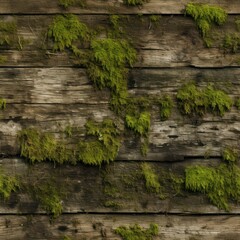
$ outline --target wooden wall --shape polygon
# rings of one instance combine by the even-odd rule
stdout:
[[[66,126],[71,125],[79,127],[79,135],[83,135],[83,128],[87,118],[92,117],[99,122],[106,116],[114,118],[114,114],[108,109],[109,94],[107,90],[99,91],[95,89],[88,78],[84,68],[75,66],[72,58],[65,52],[52,52],[51,44],[45,44],[45,34],[55,15],[65,13],[76,13],[80,20],[91,27],[98,25],[104,27],[109,26],[109,15],[120,14],[127,18],[126,30],[132,38],[138,53],[138,60],[129,74],[129,92],[136,94],[169,94],[174,98],[179,88],[186,82],[193,81],[202,86],[212,83],[222,89],[226,90],[233,99],[240,97],[240,83],[239,52],[234,54],[224,52],[217,41],[210,48],[206,48],[194,22],[182,13],[188,1],[165,0],[152,0],[141,7],[127,7],[119,0],[88,0],[85,8],[71,7],[67,10],[60,8],[57,1],[37,0],[0,0],[0,19],[7,21],[13,20],[17,22],[19,40],[23,47],[20,51],[18,46],[0,46],[0,55],[6,57],[6,61],[0,64],[0,96],[7,100],[7,109],[1,113],[0,124],[0,145],[1,165],[5,171],[39,181],[55,176],[59,185],[64,185],[67,189],[68,195],[63,201],[63,214],[52,222],[44,210],[22,190],[17,194],[13,194],[9,201],[0,203],[0,239],[62,239],[66,236],[76,239],[121,239],[113,230],[120,225],[131,225],[137,223],[146,228],[151,222],[159,225],[159,235],[154,239],[209,239],[236,240],[240,239],[240,206],[232,203],[230,212],[220,210],[209,202],[203,195],[184,192],[176,196],[170,194],[164,201],[156,195],[146,192],[142,181],[137,182],[135,187],[124,185],[122,179],[131,176],[140,169],[140,164],[146,160],[161,175],[161,169],[172,170],[180,174],[184,174],[184,167],[197,164],[215,166],[220,163],[223,148],[228,145],[238,147],[240,143],[240,112],[234,107],[222,117],[208,114],[201,118],[193,119],[181,115],[176,105],[170,118],[165,121],[160,121],[157,112],[152,112],[150,135],[150,150],[146,157],[141,156],[136,139],[132,136],[125,137],[115,162],[101,168],[86,166],[80,163],[75,166],[64,165],[55,167],[51,164],[39,164],[31,166],[21,157],[17,135],[20,130],[27,127],[35,127],[47,132],[54,133],[56,137],[61,138]],[[212,0],[201,2],[221,5],[229,14],[227,23],[218,30],[220,34],[235,31],[234,21],[240,17],[240,4],[238,0],[226,0],[218,1]],[[112,182],[122,190],[122,195],[108,198],[104,193],[106,180]],[[157,25],[151,24],[149,17],[154,14],[161,17]],[[107,206],[107,200],[118,204],[116,208]]]

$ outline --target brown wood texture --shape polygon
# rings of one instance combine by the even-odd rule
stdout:
[[[128,7],[123,5],[123,1],[119,0],[86,0],[86,8],[74,7],[70,7],[67,12],[79,14],[93,13],[98,14],[108,13],[109,14],[117,13],[124,14],[135,14],[139,13],[148,14],[179,14],[183,13],[184,8],[189,1],[185,0],[180,1],[174,0],[170,0],[166,1],[162,0],[151,0],[147,3],[142,6],[138,7]],[[50,1],[44,0],[33,1],[29,0],[0,0],[0,13],[3,14],[51,14],[60,13],[64,12],[63,8],[59,7],[57,0]],[[213,5],[218,5],[226,9],[227,12],[233,14],[239,13],[240,9],[238,0],[233,0],[229,2],[228,0],[220,0],[222,1],[214,0],[209,1],[207,0],[202,0],[199,2],[205,3],[209,3],[209,2]]]
[[[39,240],[56,240],[63,239],[64,236],[67,236],[74,240],[79,239],[95,240],[97,239],[101,240],[105,239],[116,240],[121,240],[120,236],[114,233],[115,229],[120,226],[131,226],[137,224],[144,228],[149,228],[149,224],[154,223],[158,224],[159,228],[159,235],[153,239],[158,240],[169,240],[167,239],[183,240],[188,239],[203,240],[236,240],[240,238],[239,223],[239,216],[196,216],[148,215],[131,215],[127,214],[119,215],[98,215],[94,214],[82,215],[63,215],[51,223],[50,224],[48,217],[44,216],[14,216],[8,215],[0,217],[1,235],[0,235],[3,239],[14,240],[30,240],[34,239]]]
[[[235,23],[237,16],[229,16],[228,21],[224,26],[220,27],[215,26],[213,29],[214,33],[217,37],[214,38],[212,47],[206,48],[200,35],[192,19],[180,15],[164,16],[160,18],[159,22],[155,24],[150,22],[150,18],[146,16],[128,15],[130,16],[123,16],[121,24],[132,40],[134,46],[138,52],[138,60],[134,66],[139,67],[155,68],[164,67],[184,67],[188,66],[197,67],[234,67],[239,66],[239,50],[236,54],[226,53],[222,47],[224,35],[233,32],[237,32]],[[0,66],[16,66],[20,67],[39,66],[43,67],[62,66],[72,66],[75,60],[66,52],[53,52],[51,41],[46,38],[49,24],[53,21],[54,16],[31,15],[19,16],[7,16],[3,18],[6,21],[16,21],[18,26],[18,37],[25,40],[20,40],[21,51],[16,49],[20,47],[18,41],[13,46],[1,47],[1,55],[7,59]],[[100,26],[109,30],[110,24],[109,15],[82,15],[78,18],[92,28]]]
[[[38,201],[34,200],[24,187],[12,194],[8,202],[0,201],[0,239],[7,240],[32,239],[52,240],[63,239],[66,235],[73,240],[96,239],[122,239],[113,232],[118,226],[138,224],[147,228],[151,222],[159,225],[159,235],[153,239],[178,240],[240,240],[240,205],[235,202],[230,202],[230,212],[218,209],[204,195],[185,191],[183,185],[178,195],[168,185],[164,201],[159,195],[147,192],[141,172],[141,164],[146,160],[161,179],[168,170],[183,177],[185,168],[192,165],[216,166],[220,163],[224,147],[229,146],[240,149],[240,111],[234,107],[222,117],[207,114],[202,117],[191,118],[181,115],[177,108],[176,95],[180,87],[187,82],[195,82],[200,88],[211,84],[229,94],[233,100],[240,98],[240,54],[239,50],[234,54],[222,49],[223,39],[227,33],[238,33],[235,21],[239,19],[240,5],[238,0],[213,0],[200,2],[221,6],[230,14],[227,23],[221,27],[213,26],[213,43],[210,48],[206,48],[193,20],[182,13],[188,1],[165,0],[152,0],[140,7],[126,7],[121,0],[87,0],[86,8],[74,7],[65,10],[58,5],[58,1],[34,0],[0,0],[0,19],[6,21],[15,21],[18,27],[16,43],[12,46],[0,46],[0,56],[7,60],[0,64],[0,96],[7,100],[7,109],[0,112],[0,166],[8,174],[18,176],[25,184],[30,183],[40,185],[54,180],[64,192],[62,200],[63,214],[51,222],[49,217]],[[151,126],[149,134],[149,154],[144,158],[140,153],[139,140],[132,134],[124,134],[121,139],[121,145],[116,162],[98,167],[87,166],[79,163],[75,166],[69,165],[56,166],[50,163],[31,165],[25,160],[20,158],[20,148],[17,136],[20,130],[29,127],[35,127],[45,132],[52,132],[57,139],[64,139],[67,145],[75,144],[83,138],[85,133],[84,125],[89,117],[101,122],[106,116],[119,121],[109,108],[109,90],[100,91],[94,88],[87,76],[84,66],[78,66],[75,59],[68,51],[58,52],[52,51],[52,42],[46,38],[47,28],[57,14],[74,13],[92,29],[99,27],[105,29],[100,37],[105,37],[110,25],[109,17],[114,14],[121,14],[121,26],[126,32],[138,54],[138,59],[129,73],[128,92],[134,95],[157,95],[170,94],[175,104],[171,117],[165,121],[160,121],[158,109],[154,108],[151,113]],[[66,126],[73,126],[75,130],[72,139],[67,139],[64,133]],[[160,15],[160,20],[155,24],[149,20],[152,15]],[[118,192],[114,194],[107,193],[106,189],[109,185]],[[82,47],[85,52],[90,47],[86,44]],[[119,123],[123,128],[124,123],[121,119]]]
[[[219,209],[215,206],[202,194],[198,194],[185,191],[183,185],[181,191],[177,192],[162,182],[164,199],[158,194],[147,191],[141,169],[142,162],[116,162],[109,165],[104,165],[100,168],[88,166],[81,164],[74,166],[63,165],[54,167],[54,164],[43,163],[30,166],[25,162],[18,158],[7,158],[2,160],[1,165],[5,172],[19,177],[25,185],[32,184],[36,186],[40,184],[43,185],[50,181],[54,180],[59,192],[63,194],[61,197],[63,209],[63,214],[72,213],[109,213],[114,212],[119,214],[124,213],[132,214],[136,213],[177,214],[227,214],[227,212]],[[29,193],[23,188],[13,194],[9,200],[0,204],[0,214],[35,214],[46,213],[36,200],[35,202]],[[177,176],[184,176],[185,167],[197,165],[217,166],[220,162],[220,158],[202,159],[195,158],[191,162],[187,160],[185,161],[169,163],[148,163],[155,171],[161,182],[165,179],[163,176],[170,171]],[[229,214],[240,214],[240,208],[238,204],[229,202],[231,207]],[[115,194],[109,193],[110,189],[114,189]]]

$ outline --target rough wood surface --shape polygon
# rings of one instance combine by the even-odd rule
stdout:
[[[133,44],[138,52],[138,60],[134,67],[148,67],[148,68],[193,66],[198,67],[222,67],[239,66],[240,52],[233,54],[224,52],[221,46],[223,42],[223,37],[229,32],[236,32],[235,16],[229,17],[227,24],[214,30],[219,37],[213,41],[213,46],[210,48],[206,48],[194,23],[191,19],[183,16],[163,16],[156,26],[151,24],[148,16],[139,17],[132,15],[128,15],[123,18],[123,26],[126,25],[126,31],[132,39]],[[7,15],[3,18],[7,21],[13,20],[17,22],[18,26],[18,35],[26,41],[22,43],[22,51],[15,50],[20,47],[17,42],[14,46],[1,46],[1,56],[6,57],[6,61],[0,65],[1,66],[20,66],[18,67],[39,66],[43,67],[50,66],[72,66],[74,63],[73,58],[69,56],[66,52],[52,52],[51,47],[51,41],[46,41],[46,34],[49,24],[53,21],[53,16],[32,15],[11,17]],[[105,15],[81,15],[80,19],[92,28],[98,25],[105,28],[109,28],[109,17]]]
[[[70,125],[82,128],[80,136],[84,135],[84,125],[90,116],[100,122],[105,117],[116,118],[109,108],[108,103],[109,95],[108,91],[95,90],[87,78],[84,69],[66,68],[1,68],[0,73],[0,95],[7,100],[7,109],[1,113],[2,123],[0,127],[1,139],[0,149],[3,155],[13,155],[19,152],[19,144],[17,144],[17,135],[19,130],[28,127],[34,127],[54,133],[64,132],[65,126]],[[231,111],[226,113],[222,118],[210,114],[198,119],[193,119],[181,116],[175,105],[171,118],[166,121],[160,121],[157,109],[152,112],[152,121],[149,138],[150,142],[150,151],[146,159],[163,161],[177,158],[181,159],[185,156],[204,156],[205,152],[211,148],[211,156],[221,156],[221,149],[226,145],[238,145],[240,132],[239,111],[233,107]],[[228,91],[233,99],[240,96],[239,69],[210,69],[179,68],[175,69],[134,69],[131,73],[130,90],[131,94],[156,95],[170,94],[174,100],[177,90],[186,82],[194,81],[200,86],[205,86],[210,83],[221,89]],[[137,142],[133,137],[124,139],[118,158],[124,160],[133,160],[144,159],[140,154]]]
[[[120,240],[121,238],[113,232],[118,226],[131,226],[137,224],[144,228],[149,228],[149,224],[154,223],[158,224],[159,228],[159,235],[153,239],[156,240],[170,240],[168,239],[181,240],[191,239],[200,240],[238,240],[240,237],[240,233],[239,216],[190,216],[152,215],[148,216],[144,215],[129,215],[125,214],[121,215],[114,214],[108,215],[95,214],[79,215],[64,215],[50,223],[48,217],[44,216],[17,216],[5,215],[0,218],[1,234],[2,239],[13,240],[30,240],[34,239],[39,240],[57,240],[61,239],[65,236],[71,237],[71,239],[104,240],[104,239],[115,240]]]
[[[74,7],[70,7],[67,12],[82,14],[90,13],[101,14],[105,13],[109,14],[118,13],[124,14],[128,13],[135,14],[139,13],[148,14],[178,14],[182,13],[186,5],[189,1],[185,0],[180,1],[176,0],[170,0],[166,1],[162,0],[150,0],[149,3],[144,4],[142,7],[127,7],[123,5],[123,1],[119,0],[86,0],[86,8]],[[0,0],[0,13],[5,14],[51,14],[62,13],[64,9],[59,6],[57,0],[50,1],[44,0],[35,1],[27,0]],[[226,9],[227,13],[235,14],[240,12],[240,9],[238,0],[233,0],[230,2],[227,0],[218,1],[216,0],[211,0],[211,4],[220,6]],[[209,3],[209,0],[201,0],[202,3]]]
[[[99,168],[87,166],[80,164],[73,166],[64,165],[53,168],[53,164],[49,164],[43,163],[30,166],[25,162],[18,158],[6,158],[1,161],[1,165],[5,172],[22,177],[22,180],[25,184],[42,185],[47,182],[54,180],[58,189],[65,193],[62,197],[63,213],[109,213],[113,212],[133,214],[136,213],[155,213],[188,214],[240,214],[240,205],[235,203],[230,203],[231,208],[230,212],[223,211],[211,204],[207,198],[202,194],[196,194],[184,191],[184,188],[178,193],[170,188],[170,184],[163,192],[166,198],[162,200],[159,194],[149,192],[146,189],[144,180],[141,174],[141,162],[116,162],[109,165]],[[0,214],[18,214],[16,213],[26,214],[45,213],[38,202],[34,201],[28,193],[23,189],[17,193],[12,195],[9,201],[0,203]],[[194,165],[198,165],[217,166],[220,162],[219,158],[205,159],[199,159],[195,158],[191,162],[188,160],[179,162],[167,163],[149,163],[161,180],[165,170],[169,171],[180,176],[184,176],[184,170],[187,166]],[[110,187],[116,191],[114,195],[106,190]]]

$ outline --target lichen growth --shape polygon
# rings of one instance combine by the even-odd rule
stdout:
[[[139,6],[144,4],[150,1],[151,0],[123,0],[123,2],[125,5],[132,6]]]
[[[211,6],[207,4],[195,3],[190,2],[186,5],[185,14],[192,17],[196,23],[201,35],[205,41],[205,42],[209,48],[210,44],[209,34],[213,24],[219,25],[223,25],[226,21],[227,19],[227,15],[226,11],[222,8],[218,6]]]
[[[23,129],[23,130],[19,132],[18,137],[20,143],[21,155],[30,161],[30,163],[40,162],[49,160],[50,161],[61,164],[68,162],[75,163],[74,151],[66,148],[65,144],[57,141],[52,134],[48,133],[43,133],[33,128]]]
[[[240,200],[240,169],[234,164],[221,163],[218,167],[193,166],[186,168],[185,173],[186,173],[185,184],[186,189],[196,192],[200,192],[206,194],[210,201],[219,208],[228,211],[230,210],[229,201],[231,199],[238,201]]]
[[[78,160],[86,164],[95,165],[100,165],[103,163],[109,163],[110,161],[114,161],[118,153],[119,148],[121,143],[120,136],[120,131],[111,119],[105,119],[101,124],[97,123],[90,120],[85,124],[87,137],[86,141],[79,142],[78,149]]]
[[[158,235],[159,232],[157,224],[150,224],[149,228],[147,229],[142,228],[142,227],[137,224],[127,227],[125,226],[121,226],[115,229],[115,233],[121,236],[123,240],[153,240],[153,237]]]
[[[197,88],[195,84],[190,83],[185,85],[178,91],[177,96],[178,105],[180,110],[183,114],[191,116],[193,115],[197,115],[201,116],[205,114],[204,113],[208,112],[223,116],[226,111],[230,110],[233,104],[233,102],[231,98],[224,92],[220,90],[213,88],[213,86],[209,85],[207,87],[200,89],[202,88]]]
[[[13,176],[8,175],[3,172],[3,170],[0,170],[0,195],[3,199],[4,201],[8,200],[12,192],[16,192],[20,187],[20,182],[18,178]]]
[[[52,23],[49,27],[48,32],[48,38],[52,39],[54,41],[53,48],[54,51],[62,51],[66,49],[69,49],[77,53],[78,45],[90,39],[90,31],[87,26],[78,19],[78,17],[72,14],[67,14],[69,15],[60,15],[55,17]]]
[[[150,192],[159,193],[160,193],[161,186],[159,182],[158,177],[154,170],[153,170],[149,164],[145,163],[144,162],[141,166],[142,172],[145,182],[146,189]]]

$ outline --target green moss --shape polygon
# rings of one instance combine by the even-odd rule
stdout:
[[[125,5],[132,6],[137,6],[142,5],[150,1],[151,0],[123,0],[123,2]]]
[[[177,96],[178,105],[180,110],[183,114],[190,115],[200,115],[200,116],[207,112],[209,112],[223,116],[225,112],[231,109],[233,102],[232,100],[227,94],[220,90],[215,89],[211,86],[210,85],[202,89],[196,87],[194,84],[190,83],[185,85],[178,91]]]
[[[186,172],[186,176],[185,183],[186,189],[189,190],[206,194],[209,199],[213,204],[222,209],[229,211],[230,209],[229,204],[229,200],[232,199],[236,201],[240,201],[240,169],[235,165],[220,164],[220,166],[216,168],[217,167],[192,166],[187,168],[185,172]]]
[[[223,151],[223,158],[225,161],[232,162],[236,162],[238,160],[239,156],[239,152],[236,148],[230,147],[225,147],[225,149]]]
[[[75,163],[73,162],[75,162],[73,150],[67,149],[64,143],[57,142],[55,138],[51,134],[47,133],[43,133],[35,129],[31,128],[28,129],[23,129],[20,133],[19,131],[18,137],[20,144],[21,152],[21,156],[27,158],[30,162],[31,163],[40,162],[48,160],[51,161],[61,164],[67,162]]]
[[[121,236],[123,240],[151,240],[155,239],[153,237],[158,235],[159,231],[158,230],[158,225],[156,224],[150,224],[149,228],[147,229],[145,229],[136,224],[135,225],[127,227],[125,226],[121,226],[115,229],[115,233]]]
[[[213,24],[222,25],[226,22],[227,18],[227,14],[225,10],[220,7],[216,6],[211,6],[207,4],[195,3],[189,2],[191,3],[188,3],[185,10],[185,14],[192,17],[196,23],[197,26],[204,40],[205,39],[207,40],[205,41],[209,47],[210,42],[209,41],[209,35],[211,28]]]
[[[91,44],[90,62],[87,65],[87,71],[88,75],[98,89],[108,88],[111,92],[111,96],[110,105],[112,110],[117,113],[121,112],[124,107],[127,103],[127,98],[128,94],[127,89],[127,78],[128,70],[126,66],[132,67],[133,64],[136,59],[136,53],[135,49],[131,47],[127,40],[119,39],[114,39],[108,38],[106,39],[97,39],[92,41]]]
[[[79,155],[78,156],[78,160],[79,160],[86,164],[95,165],[100,165],[103,163],[108,163],[111,161],[115,160],[116,156],[117,156],[120,145],[120,132],[114,123],[111,119],[106,119],[100,124],[99,124],[90,120],[86,123],[86,132],[88,139],[84,142],[80,142],[78,148]]]
[[[8,59],[4,56],[0,56],[0,64],[2,64],[6,62],[7,60]]]
[[[147,135],[150,128],[150,121],[151,121],[150,117],[150,113],[148,112],[143,112],[138,115],[140,116],[127,115],[129,114],[127,114],[125,119],[127,127],[132,130],[137,134],[146,136]]]
[[[10,45],[14,43],[15,42],[15,38],[17,31],[17,27],[16,22],[11,21],[11,22],[0,21],[0,46],[3,45]]]
[[[6,108],[6,99],[4,99],[0,98],[0,108],[1,110],[5,110]]]
[[[170,117],[173,106],[173,102],[170,96],[166,95],[164,95],[164,96],[157,100],[157,105],[159,106],[160,118],[162,120],[166,120]]]
[[[237,33],[228,33],[230,34],[226,34],[223,40],[223,47],[225,52],[228,52],[235,53],[239,50],[240,44],[240,35]]]
[[[240,98],[239,98],[235,101],[235,105],[238,110],[240,110]]]
[[[45,182],[47,181],[38,183],[40,184],[33,185],[35,184],[30,184],[29,189],[29,191],[34,199],[39,202],[41,207],[55,218],[59,216],[62,212],[63,208],[63,203],[62,199],[65,195],[60,191],[62,190],[58,184],[54,181],[52,180]]]
[[[58,4],[66,9],[72,6],[77,6],[84,7],[86,2],[85,0],[58,0]]]
[[[77,51],[77,47],[80,41],[80,44],[90,39],[90,32],[88,28],[85,24],[80,22],[77,16],[70,14],[68,15],[60,15],[54,18],[54,19],[53,23],[49,26],[48,35],[49,38],[53,39],[54,43],[53,48],[54,51],[58,51],[56,50],[62,51],[66,49],[68,49],[72,50],[76,52]]]
[[[15,192],[20,188],[20,184],[19,180],[15,177],[7,175],[1,170],[0,171],[0,195],[5,201],[8,200],[12,192]]]
[[[158,177],[155,172],[151,167],[149,164],[145,163],[144,162],[141,166],[142,172],[145,182],[146,187],[149,192],[160,193],[161,186],[159,182]]]

